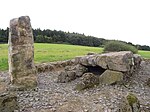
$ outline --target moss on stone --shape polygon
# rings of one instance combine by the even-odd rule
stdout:
[[[126,98],[127,98],[129,105],[132,107],[134,103],[138,103],[138,99],[134,94],[130,93],[129,93]]]
[[[75,90],[80,91],[84,90],[85,89],[86,89],[85,85],[81,83],[80,83],[76,85]]]
[[[87,84],[79,83],[81,84],[77,84],[75,88],[75,90],[82,91],[82,90],[92,88],[99,85],[99,83],[94,84],[90,84],[86,85]]]

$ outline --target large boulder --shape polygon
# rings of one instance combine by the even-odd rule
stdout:
[[[116,71],[132,73],[133,71],[133,69],[138,68],[133,66],[139,66],[142,59],[139,55],[135,55],[130,51],[122,51],[120,52],[113,52],[101,54],[89,55],[81,57],[77,57],[75,58],[76,62],[77,62],[82,65],[87,66],[99,66],[105,69],[113,70]]]
[[[128,51],[124,51],[120,52],[114,52],[102,54],[97,56],[96,61],[97,65],[98,65],[105,69],[108,69],[116,71],[127,72],[131,70],[134,65],[134,60],[133,56],[134,57],[132,52]]]
[[[99,80],[100,84],[115,84],[115,83],[123,81],[123,76],[125,75],[121,72],[114,71],[110,70],[106,70],[104,73],[99,76]]]

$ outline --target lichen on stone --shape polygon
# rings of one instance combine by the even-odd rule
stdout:
[[[129,93],[126,97],[127,100],[129,105],[130,105],[132,112],[141,112],[140,108],[140,104],[138,98],[136,97],[137,96],[132,93]]]
[[[132,93],[129,93],[126,98],[127,98],[129,105],[132,106],[133,104],[138,102],[138,98]]]

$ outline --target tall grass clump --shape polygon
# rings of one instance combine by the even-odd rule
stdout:
[[[115,41],[110,41],[106,43],[104,47],[104,52],[112,52],[125,51],[130,51],[134,53],[137,53],[138,51],[139,50],[135,47],[129,44],[123,43],[125,42]]]

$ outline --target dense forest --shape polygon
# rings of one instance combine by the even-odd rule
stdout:
[[[51,30],[48,29],[44,30],[38,29],[33,29],[33,31],[34,41],[38,43],[53,43],[68,44],[77,45],[88,46],[99,47],[103,47],[107,41],[111,41],[110,40],[102,39],[104,38],[99,38],[91,36],[87,36],[83,34],[75,33],[73,31],[73,33],[61,31]],[[8,41],[8,36],[9,28],[5,29],[0,29],[0,43],[7,43]],[[140,50],[146,50],[150,51],[150,47],[146,45],[135,45],[131,43],[127,43],[132,45],[134,46]],[[125,41],[124,43],[126,43]]]

